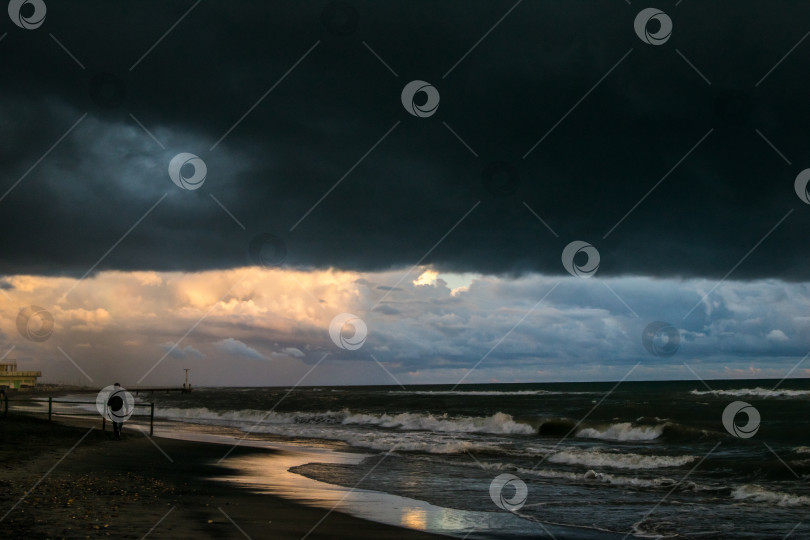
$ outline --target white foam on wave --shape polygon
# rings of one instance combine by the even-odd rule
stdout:
[[[516,468],[516,474],[521,475],[531,475],[549,479],[560,479],[580,483],[591,483],[595,482],[615,486],[645,488],[651,489],[658,488],[670,488],[676,484],[677,480],[668,477],[648,478],[643,478],[599,472],[592,469],[582,473],[549,469],[532,470],[520,468]],[[698,489],[695,484],[683,485],[684,490],[691,489]]]
[[[799,446],[794,449],[795,453],[806,454],[810,454],[810,447],[806,446]]]
[[[563,450],[553,454],[546,460],[553,463],[576,465],[582,465],[590,468],[597,467],[606,467],[622,469],[650,469],[679,467],[694,461],[697,457],[688,455],[669,456],[644,455],[632,453],[622,453],[604,452],[597,450],[582,451],[578,450]]]
[[[164,408],[156,410],[156,416],[163,419],[193,421],[203,423],[211,423],[231,426],[243,424],[324,424],[367,425],[393,429],[457,433],[524,434],[534,434],[535,430],[530,425],[516,422],[511,415],[499,412],[487,417],[451,417],[447,415],[439,415],[412,413],[402,413],[395,415],[353,413],[349,410],[317,412],[271,412],[247,409],[243,410],[215,411],[204,408]]]
[[[373,425],[386,428],[394,428],[406,430],[421,430],[437,432],[464,433],[515,434],[532,435],[536,430],[529,425],[515,421],[511,415],[499,412],[491,416],[485,417],[450,417],[446,415],[439,415],[411,413],[403,413],[395,415],[353,414],[344,418],[342,423],[346,425],[350,424]]]
[[[760,486],[752,484],[747,484],[738,487],[732,491],[732,497],[737,500],[742,500],[748,502],[765,503],[774,504],[778,506],[805,506],[810,505],[810,497],[769,490]]]
[[[620,441],[647,441],[654,440],[661,436],[666,424],[662,424],[653,426],[634,426],[629,422],[625,422],[611,425],[605,429],[601,430],[596,428],[585,428],[579,431],[576,436],[582,438],[587,438]]]
[[[782,389],[774,390],[758,387],[756,388],[748,388],[725,390],[717,390],[713,392],[706,390],[699,390],[695,389],[689,392],[693,395],[705,395],[712,394],[722,396],[745,397],[743,396],[756,397],[810,397],[810,390],[796,390]]]
[[[548,469],[531,470],[509,466],[504,467],[518,475],[532,475],[550,479],[559,479],[587,484],[595,482],[612,486],[641,488],[646,489],[672,489],[677,483],[677,490],[683,492],[719,492],[728,490],[727,486],[716,486],[696,483],[691,481],[684,482],[668,477],[643,478],[602,472],[590,469],[583,473]]]

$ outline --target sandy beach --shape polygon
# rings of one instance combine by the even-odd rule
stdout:
[[[437,536],[389,526],[333,512],[326,517],[326,511],[297,504],[281,498],[212,480],[229,472],[214,464],[223,454],[223,446],[155,437],[153,441],[132,430],[126,430],[122,441],[112,440],[110,432],[102,432],[97,422],[92,426],[70,426],[28,417],[11,415],[0,419],[0,514],[0,537],[13,539],[44,538],[144,538],[302,538],[315,526],[307,538],[429,539]],[[272,451],[239,446],[233,453],[234,457],[256,454],[272,455]]]

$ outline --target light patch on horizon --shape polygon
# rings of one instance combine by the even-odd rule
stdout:
[[[749,365],[748,368],[732,368],[728,366],[725,367],[725,374],[733,378],[759,378],[763,376],[763,370],[752,365]]]

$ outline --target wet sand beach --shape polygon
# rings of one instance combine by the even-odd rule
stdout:
[[[143,538],[146,534],[150,538],[302,538],[315,526],[307,538],[427,539],[441,537],[363,520],[343,514],[305,506],[274,496],[211,480],[233,472],[215,464],[224,454],[222,445],[158,438],[150,439],[131,429],[125,429],[123,441],[112,440],[110,431],[102,432],[97,421],[92,427],[70,426],[27,417],[11,416],[0,419],[0,515],[0,537],[12,539],[45,538]],[[231,454],[235,457],[254,455],[273,456],[273,451],[240,446]]]

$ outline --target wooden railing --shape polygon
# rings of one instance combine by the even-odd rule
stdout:
[[[44,398],[10,399],[4,393],[0,395],[0,407],[2,407],[2,415],[7,416],[9,412],[13,414],[21,414],[46,416],[50,422],[57,416],[68,417],[92,417],[101,416],[96,410],[92,412],[82,409],[77,405],[96,405],[96,401],[80,401],[62,400],[51,397]],[[149,435],[153,435],[154,429],[154,402],[142,402],[133,404],[134,409],[130,420],[144,418],[146,413],[136,414],[139,409],[148,409],[149,423]],[[106,419],[102,417],[102,430],[106,430]]]

